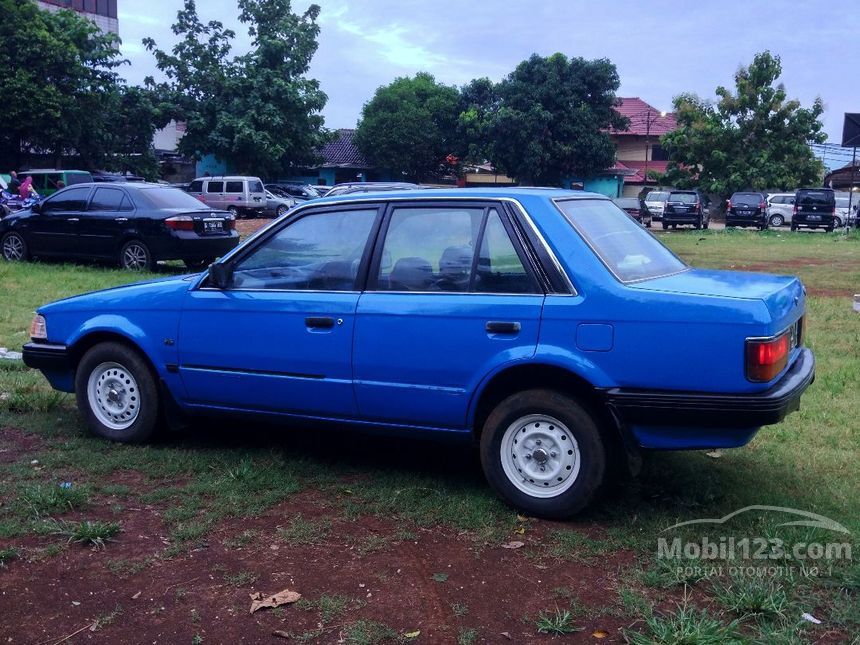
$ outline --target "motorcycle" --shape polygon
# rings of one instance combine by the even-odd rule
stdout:
[[[34,193],[29,197],[25,199],[16,194],[11,193],[3,189],[0,193],[0,217],[4,217],[9,214],[24,209],[29,208],[36,204],[40,203],[41,198],[38,194]]]

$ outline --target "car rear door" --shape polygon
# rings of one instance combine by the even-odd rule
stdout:
[[[358,298],[357,276],[369,260],[370,243],[379,224],[379,205],[359,205],[301,210],[235,259],[231,286],[222,290],[206,284],[189,292],[183,308],[178,337],[179,367],[189,404],[211,408],[226,408],[332,418],[354,418],[356,411],[352,374],[353,329]]]
[[[86,209],[91,190],[90,186],[80,186],[63,190],[43,202],[39,213],[27,219],[25,229],[31,253],[37,255],[41,254],[71,256],[80,255],[81,252],[77,244],[78,229],[81,218]]]
[[[78,226],[78,244],[82,253],[94,257],[114,257],[119,250],[119,243],[125,230],[129,227],[134,209],[130,200],[122,188],[111,186],[98,186],[94,190],[87,209],[81,216]]]
[[[212,208],[217,209],[226,209],[224,194],[224,180],[210,180],[204,183],[203,201]]]
[[[428,200],[393,204],[388,210],[369,274],[367,288],[358,303],[353,360],[358,411],[362,418],[370,421],[464,429],[471,395],[483,377],[499,366],[527,359],[535,353],[544,295],[520,247],[512,241],[513,224],[500,203],[440,202]]]

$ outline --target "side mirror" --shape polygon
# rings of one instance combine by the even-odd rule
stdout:
[[[31,206],[31,211],[34,213],[38,214],[42,212],[42,204],[40,203],[36,203]]]
[[[209,277],[211,282],[219,289],[224,289],[228,288],[232,280],[233,269],[232,265],[216,262],[209,265]]]

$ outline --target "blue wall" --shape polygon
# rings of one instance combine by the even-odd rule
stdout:
[[[622,193],[623,187],[623,177],[611,175],[613,176],[601,176],[584,179],[578,178],[567,179],[562,182],[563,188],[570,188],[572,183],[579,183],[583,185],[583,190],[605,195],[611,198],[619,197]]]

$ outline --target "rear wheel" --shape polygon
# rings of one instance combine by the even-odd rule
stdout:
[[[792,223],[790,226],[790,230],[793,231],[797,231],[798,229],[798,227],[794,224]]]
[[[769,222],[771,227],[781,227],[784,223],[784,218],[780,215],[776,214],[771,216]]]
[[[694,225],[694,229],[698,230],[702,229],[703,225],[703,219],[701,215],[700,215],[697,221]]]
[[[125,269],[138,271],[147,270],[152,271],[156,267],[150,251],[146,244],[139,240],[131,240],[124,245],[120,251],[119,262],[121,268]]]
[[[535,389],[514,394],[501,402],[488,417],[481,436],[481,461],[487,480],[500,497],[514,507],[532,515],[549,518],[567,518],[581,511],[590,504],[603,482],[606,463],[605,449],[599,429],[592,415],[576,400],[555,391]]]
[[[280,217],[284,215],[289,210],[287,206],[282,204],[282,205],[278,206],[277,211],[276,210],[277,217]]]
[[[155,429],[159,407],[158,394],[155,379],[146,362],[138,352],[127,346],[116,342],[107,342],[96,345],[85,353],[76,371],[75,386],[77,405],[93,434],[115,441],[126,443],[140,443],[150,439]]]
[[[669,225],[666,221],[662,222],[662,226],[663,230],[667,230],[669,227]]]
[[[7,261],[26,261],[29,257],[29,251],[25,239],[18,233],[13,231],[6,234],[0,242],[0,248],[3,258]]]
[[[834,226],[835,228],[839,228],[843,227],[843,223],[841,219],[842,218],[836,217],[834,219]]]

